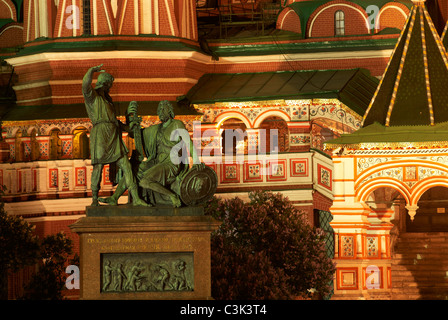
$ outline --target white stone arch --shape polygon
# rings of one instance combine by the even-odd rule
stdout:
[[[243,113],[235,111],[226,111],[217,116],[214,121],[216,125],[217,128],[220,128],[223,122],[229,119],[234,118],[240,120],[245,124],[248,129],[253,127],[250,121]]]
[[[368,21],[366,15],[365,16],[366,13],[362,11],[358,8],[353,5],[351,5],[344,3],[336,3],[328,6],[326,6],[317,12],[315,16],[313,18],[309,26],[308,35],[309,38],[311,38],[313,26],[315,21],[320,14],[326,10],[327,10],[333,7],[338,6],[346,7],[352,9],[356,11],[363,17],[367,31],[367,33],[371,33],[370,32]]]
[[[16,16],[15,15],[15,10],[13,10],[13,8],[15,9],[13,4],[8,0],[0,0],[3,3],[7,6],[10,14],[10,18],[15,21],[17,20]]]
[[[56,129],[59,130],[59,131],[62,135],[63,131],[59,126],[58,126],[54,124],[52,124],[46,128],[43,135],[48,136],[52,133],[50,132]]]
[[[448,173],[447,171],[447,176],[443,177],[444,176],[435,176],[429,177],[420,181],[414,186],[412,190],[411,201],[411,205],[415,205],[416,206],[421,197],[425,192],[434,187],[444,187],[448,188]]]
[[[408,187],[402,181],[392,178],[386,177],[380,177],[378,178],[374,178],[369,180],[365,182],[361,185],[355,190],[355,194],[357,198],[360,202],[365,202],[373,191],[377,189],[385,187],[387,188],[391,188],[399,192],[403,196],[408,206],[411,202],[411,193]]]
[[[276,109],[270,109],[272,110],[267,110],[263,112],[259,115],[257,117],[254,121],[253,128],[258,128],[263,122],[265,120],[271,117],[278,117],[287,122],[287,123],[291,121],[291,118],[285,111]]]
[[[387,10],[389,9],[393,9],[396,10],[402,14],[406,21],[408,17],[408,14],[401,8],[397,6],[392,3],[386,3],[380,10],[376,18],[375,24],[375,28],[376,30],[380,29],[380,18],[383,13]]]
[[[39,129],[37,126],[33,125],[31,126],[27,129],[27,136],[31,136],[31,135],[34,129],[35,131],[36,129],[36,133],[39,135],[40,130]]]

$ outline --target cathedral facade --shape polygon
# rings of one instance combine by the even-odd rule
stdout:
[[[92,126],[85,109],[82,88],[82,78],[90,67],[100,65],[116,79],[110,93],[120,120],[125,121],[125,112],[130,101],[138,101],[143,128],[159,122],[156,113],[158,101],[167,100],[173,102],[176,118],[183,121],[202,156],[202,161],[216,171],[218,178],[217,196],[247,198],[247,192],[256,188],[281,192],[308,215],[310,223],[323,228],[320,216],[335,211],[334,200],[340,201],[341,169],[339,160],[333,161],[333,150],[325,148],[325,143],[363,128],[363,118],[374,96],[414,5],[413,1],[327,0],[294,1],[290,0],[197,0],[0,0],[0,57],[2,62],[0,84],[5,93],[0,105],[2,128],[0,183],[6,187],[3,199],[9,214],[22,215],[36,226],[36,233],[43,235],[63,230],[74,239],[77,251],[77,238],[67,227],[85,214],[85,207],[91,203],[89,136]],[[443,1],[428,1],[427,7],[441,36],[448,14],[448,8]],[[340,285],[352,276],[362,282],[366,276],[364,263],[355,273],[340,273],[348,266],[342,265],[336,278],[335,291],[352,290],[354,285]],[[388,225],[374,240],[377,256],[390,258]],[[107,165],[103,171],[101,192],[109,196],[114,190]],[[358,251],[372,246],[367,238],[357,236],[350,240],[359,243]],[[123,139],[131,154],[135,142],[125,132]],[[383,288],[390,279],[386,275],[390,262],[379,266],[383,271]],[[340,245],[347,238],[338,238],[335,249],[340,258]],[[364,282],[351,292],[366,290]],[[12,288],[12,296],[19,288]]]

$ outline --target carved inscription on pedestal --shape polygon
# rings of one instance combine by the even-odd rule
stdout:
[[[194,285],[193,252],[181,253],[106,253],[101,255],[101,274],[102,278],[101,287],[101,291],[104,293],[112,292],[116,293],[137,292],[153,292],[176,291],[194,291]]]

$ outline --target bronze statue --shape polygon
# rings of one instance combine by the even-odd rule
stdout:
[[[136,143],[136,158],[137,167],[134,171],[140,186],[142,187],[148,204],[154,205],[160,203],[166,204],[166,198],[175,207],[179,207],[183,204],[180,198],[181,182],[186,175],[195,172],[203,172],[206,168],[205,164],[200,162],[198,154],[182,121],[175,119],[173,107],[169,101],[160,101],[157,112],[161,123],[156,125],[141,129],[140,124],[141,119],[136,115],[138,104],[134,101],[129,104],[128,112],[130,121],[130,127]],[[127,190],[123,180],[118,185],[116,190],[111,197],[98,199],[99,201],[111,205],[117,205],[119,197]],[[212,194],[213,194],[217,184],[212,182],[207,184]],[[193,166],[189,168],[187,151],[193,159]],[[148,160],[142,161],[144,153]]]
[[[105,164],[110,164],[111,172],[114,172],[115,165],[119,167],[123,172],[125,183],[133,198],[133,205],[148,205],[138,196],[138,188],[127,154],[128,151],[122,140],[122,130],[126,127],[116,117],[113,103],[109,93],[114,81],[113,76],[101,69],[102,65],[89,68],[83,79],[82,89],[85,101],[86,110],[93,125],[90,136],[91,160],[93,167],[91,187],[92,189],[92,206],[99,206],[98,193],[99,193],[102,171]],[[94,72],[100,72],[95,88],[92,90],[92,80]]]

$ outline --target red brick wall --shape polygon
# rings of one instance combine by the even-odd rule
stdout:
[[[12,19],[15,21],[17,21],[17,15],[15,7],[11,0],[2,0],[4,1],[0,1],[0,19]],[[11,12],[12,10],[12,14]]]
[[[299,16],[297,15],[293,9],[289,8],[288,8],[284,10],[283,10],[279,16],[277,20],[277,28],[283,30],[299,33],[301,33],[301,24]]]
[[[22,24],[16,23],[12,23],[7,26],[3,28],[3,32],[0,33],[0,48],[15,47],[23,44],[23,29]]]
[[[448,20],[448,1],[444,0],[438,0],[439,8],[442,17],[445,22]]]
[[[349,36],[352,35],[359,35],[368,34],[366,22],[367,14],[363,8],[350,2],[339,0],[331,1],[326,4],[321,6],[315,10],[308,20],[307,29],[307,36],[312,37],[330,37],[335,35],[335,13],[339,10],[343,11],[345,15],[345,35]]]
[[[330,207],[332,206],[332,200],[328,198],[320,193],[316,191],[315,191],[313,195],[313,205],[314,209],[316,209],[324,211],[330,211]]]
[[[135,35],[135,23],[137,23],[134,18],[134,9],[135,11],[134,1],[127,1],[126,9],[124,6],[124,1],[120,1],[122,2],[118,2],[117,19],[116,18],[117,27],[116,25],[117,34],[128,35]],[[137,26],[137,34],[139,29]]]
[[[407,18],[400,12],[399,8],[403,10],[407,16],[410,12],[408,8],[402,4],[398,3],[394,3],[392,4],[388,4],[384,6],[381,10],[379,14],[379,30],[382,30],[386,28],[397,28],[401,30],[403,28]]]
[[[106,7],[103,6],[103,1],[97,0],[92,0],[97,2],[97,9],[96,18],[98,29],[98,35],[116,34],[116,30],[115,27],[116,25],[111,6],[110,1],[105,1]],[[95,20],[95,14],[92,10],[92,20]],[[109,22],[112,29],[111,33],[109,26]],[[92,24],[92,35],[93,33],[93,22]],[[90,9],[93,10],[93,4]]]

